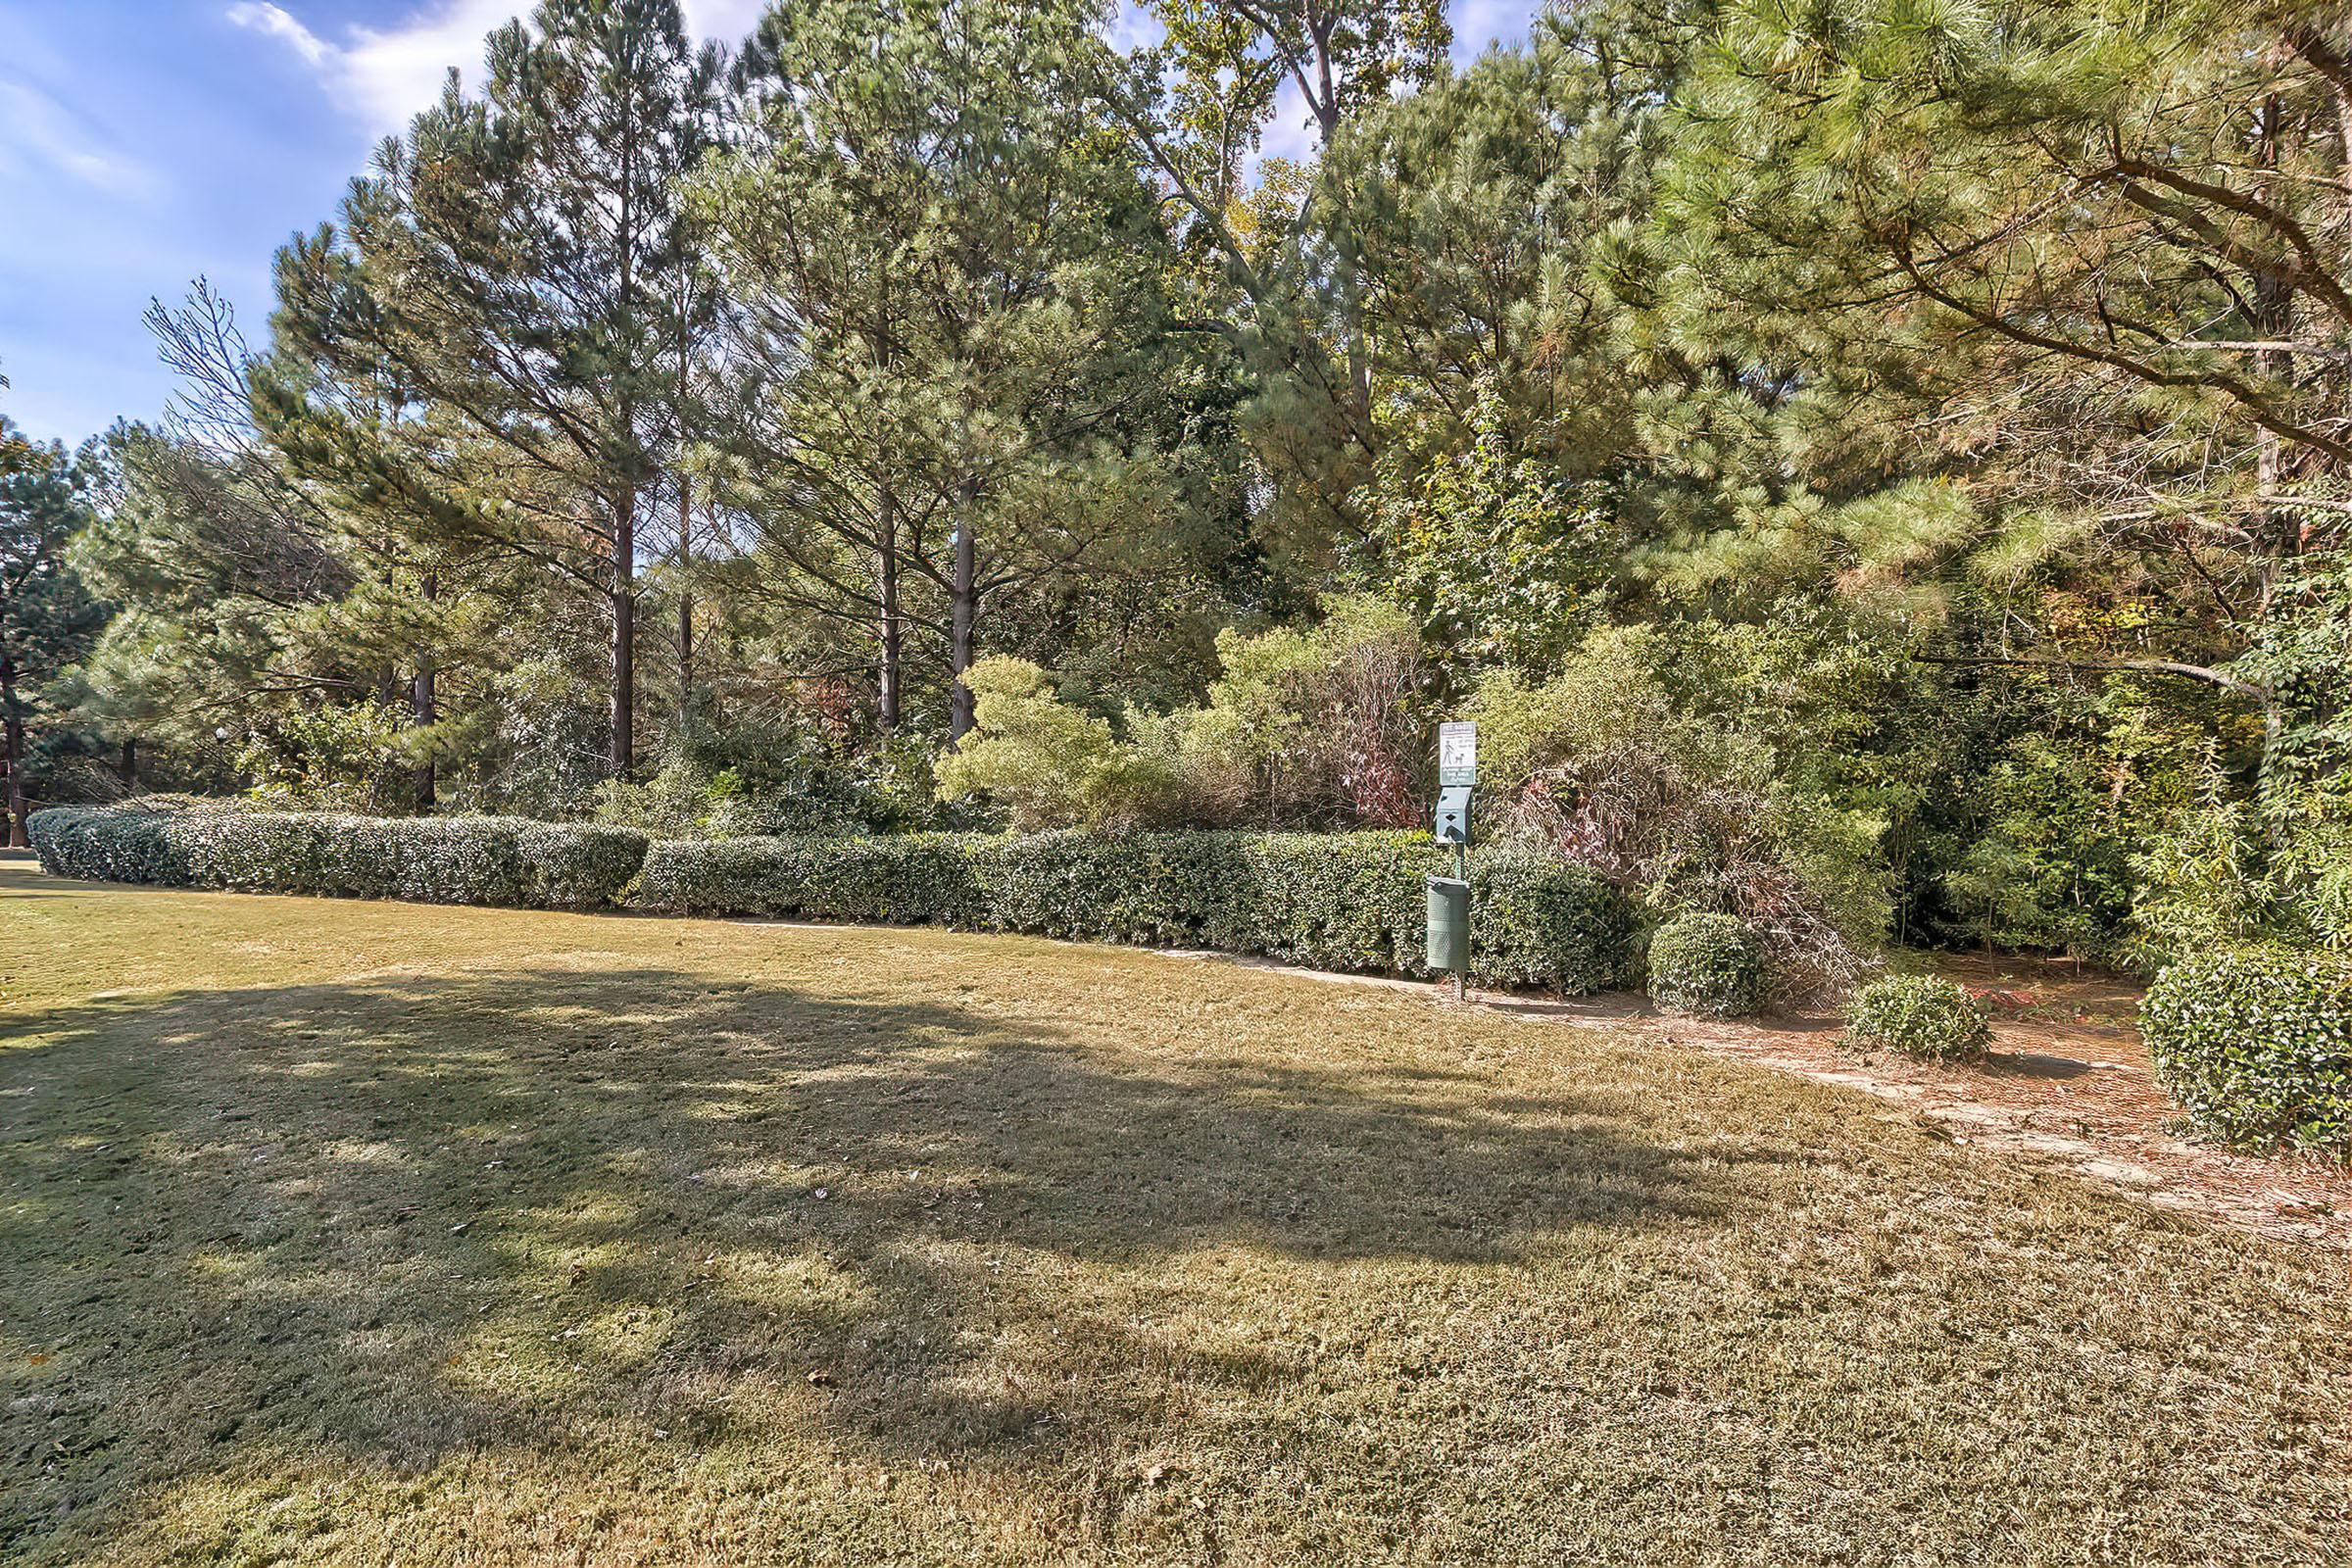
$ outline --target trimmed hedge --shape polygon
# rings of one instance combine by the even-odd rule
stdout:
[[[1424,976],[1425,876],[1446,864],[1425,834],[1262,834],[1201,831],[1136,834],[804,836],[652,842],[633,830],[486,817],[384,819],[323,813],[128,808],[55,808],[33,815],[32,842],[50,872],[81,878],[232,890],[555,907],[615,905],[634,882],[633,905],[672,912],[920,924],[1258,955],[1319,969]],[[1589,993],[1627,978],[1635,921],[1625,899],[1592,870],[1497,849],[1472,856],[1474,977],[1482,983]]]
[[[2141,1031],[2161,1080],[2198,1128],[2232,1145],[2295,1148],[2352,1160],[2352,959],[2320,952],[2260,948],[2196,956],[2161,970],[2141,1004]]]
[[[863,839],[809,836],[657,843],[648,856],[636,903],[672,912],[938,924],[1073,939],[1252,954],[1327,970],[1424,976],[1425,876],[1446,864],[1425,835],[1405,833],[1292,834],[1194,831],[1109,837],[1078,832],[1014,835],[938,834]],[[1482,984],[1538,986],[1572,994],[1600,989],[1625,977],[1633,929],[1631,906],[1604,880],[1587,869],[1504,850],[1472,856],[1474,975]]]
[[[1655,931],[1648,950],[1647,993],[1660,1007],[1673,1012],[1719,1018],[1744,1016],[1760,1010],[1766,990],[1767,970],[1762,943],[1754,931],[1734,916],[1716,913],[1690,913],[1669,920]]]
[[[1990,1039],[1989,1023],[1984,1012],[1964,987],[1950,980],[1933,976],[1883,976],[1859,988],[1847,1006],[1850,1035],[1859,1043],[1932,1060],[1962,1061],[1981,1058]]]
[[[149,809],[134,808],[51,808],[31,816],[30,842],[47,871],[77,878],[237,891],[400,899],[433,903],[592,909],[616,904],[644,860],[648,840],[632,830],[480,816],[397,819],[312,812],[271,812],[235,809]]]

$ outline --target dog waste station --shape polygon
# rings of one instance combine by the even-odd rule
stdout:
[[[1470,956],[1470,892],[1466,857],[1471,829],[1471,797],[1476,775],[1477,730],[1472,722],[1446,722],[1439,726],[1439,791],[1432,833],[1437,843],[1453,847],[1453,875],[1431,874],[1428,879],[1427,963],[1433,971],[1452,973],[1456,1000],[1465,999]]]

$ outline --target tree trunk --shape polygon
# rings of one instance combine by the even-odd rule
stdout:
[[[692,540],[692,482],[684,462],[687,439],[691,363],[689,335],[689,271],[680,270],[676,319],[678,360],[676,387],[677,434],[677,564],[679,581],[676,635],[677,686],[674,724],[681,737],[695,718],[693,596],[691,591]]]
[[[430,652],[420,655],[419,665],[415,677],[413,697],[415,720],[419,728],[428,728],[437,720],[436,672]],[[437,805],[437,778],[436,763],[429,754],[416,767],[415,784],[417,809],[429,811]]]
[[[135,738],[126,738],[122,742],[118,769],[119,781],[126,794],[135,792],[138,783],[136,745]]]
[[[25,848],[28,843],[29,803],[22,781],[24,753],[24,729],[17,705],[16,672],[13,661],[0,656],[0,734],[4,734],[4,755],[7,782],[7,808],[9,820],[9,847]]]
[[[414,723],[419,728],[429,728],[437,721],[436,665],[432,650],[428,647],[419,648],[412,691]],[[415,772],[416,803],[419,810],[431,810],[437,803],[436,765],[429,751]],[[420,582],[420,597],[430,605],[437,599],[437,578],[428,572]]]
[[[899,596],[898,518],[895,492],[887,483],[881,489],[877,512],[877,569],[880,610],[878,679],[879,725],[884,734],[894,734],[901,723],[903,640]]]
[[[614,539],[612,641],[612,672],[609,772],[614,780],[627,782],[633,774],[634,680],[634,495],[624,493],[612,503]]]
[[[967,485],[965,495],[966,504],[955,536],[952,581],[952,617],[950,651],[952,684],[950,741],[957,740],[973,728],[973,696],[963,677],[973,662],[976,613],[976,551],[972,525],[971,490]]]
[[[691,480],[681,467],[678,479],[678,539],[677,543],[678,596],[676,634],[677,679],[675,724],[682,736],[696,716],[694,601],[691,589]]]
[[[2271,557],[2264,568],[2259,602],[2266,616],[2270,612],[2281,574],[2303,551],[2302,521],[2287,508],[2278,507],[2258,522],[2258,537],[2267,542]],[[2249,278],[2253,308],[2249,326],[2256,340],[2277,342],[2291,338],[2296,301],[2293,285],[2267,271]],[[2268,199],[2278,157],[2283,106],[2274,93],[2255,116],[2256,143],[2253,162],[2265,174],[2255,185],[2256,196]],[[2286,487],[2284,443],[2275,431],[2257,428],[2256,488],[2258,495],[2278,495]],[[2265,777],[2277,751],[2286,718],[2281,693],[2272,689],[2264,694],[2264,745],[2260,766]],[[2275,347],[2255,353],[2258,369],[2281,385],[2291,385],[2295,374],[2292,352]],[[2274,817],[2267,831],[2276,839],[2281,832],[2283,824]]]

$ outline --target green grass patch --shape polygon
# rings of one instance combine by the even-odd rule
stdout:
[[[18,859],[0,881],[0,1559],[25,1563],[1253,1562],[2329,1562],[2346,1556],[2343,1411],[2352,1400],[2341,1260],[2236,1234],[1952,1146],[1869,1098],[1547,1022],[1440,1007],[1415,997],[1133,952],[923,930],[820,929],[103,888],[45,880]]]

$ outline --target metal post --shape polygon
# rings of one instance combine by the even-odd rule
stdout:
[[[1456,1003],[1466,1002],[1466,986],[1469,952],[1468,930],[1466,928],[1461,951],[1461,960],[1455,969],[1454,980],[1454,991]],[[1465,841],[1454,844],[1455,876],[1466,884],[1468,880]]]

